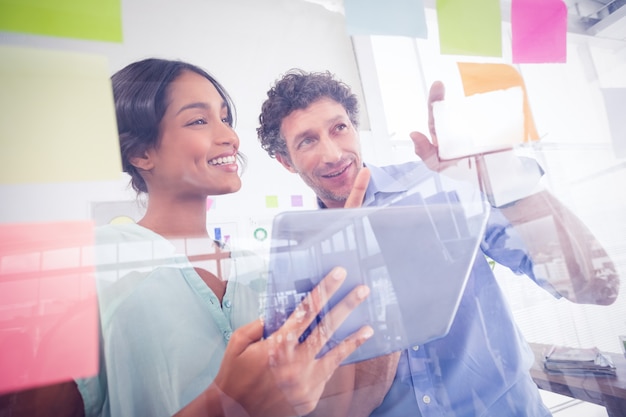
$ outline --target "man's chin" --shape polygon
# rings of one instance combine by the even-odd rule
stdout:
[[[332,206],[333,208],[338,207],[344,207],[344,206],[349,194],[343,194],[339,195],[334,193],[324,193],[324,197],[320,197],[330,209]]]

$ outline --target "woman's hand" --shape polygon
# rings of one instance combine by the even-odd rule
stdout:
[[[328,380],[343,361],[374,333],[370,326],[364,326],[317,360],[316,356],[342,322],[370,294],[367,286],[357,286],[325,315],[304,342],[299,343],[298,338],[310,325],[331,297],[345,280],[346,272],[344,268],[335,268],[304,299],[279,330],[262,341],[263,325],[260,319],[236,330],[229,341],[219,372],[214,381],[213,386],[178,415],[212,415],[261,417],[303,415],[312,411],[316,406]],[[224,414],[214,414],[217,400]]]

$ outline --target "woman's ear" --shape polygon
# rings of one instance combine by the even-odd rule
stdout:
[[[286,169],[292,173],[297,173],[297,171],[292,165],[288,157],[284,155],[277,153],[275,154],[277,161],[281,163]]]
[[[129,159],[130,163],[138,169],[144,171],[148,171],[152,169],[154,165],[152,155],[150,151],[145,151],[143,155],[139,156],[132,157]]]

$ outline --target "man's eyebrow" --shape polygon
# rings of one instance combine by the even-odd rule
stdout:
[[[326,120],[327,125],[333,125],[338,122],[346,119],[346,115],[340,114],[336,116]],[[309,129],[306,130],[295,135],[294,140],[299,140],[312,135],[314,134],[313,130]]]
[[[313,131],[310,129],[308,129],[295,135],[294,140],[298,141],[305,138],[310,136],[313,135]]]

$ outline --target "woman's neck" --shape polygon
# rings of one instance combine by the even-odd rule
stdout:
[[[167,238],[200,237],[208,236],[206,225],[206,201],[200,199],[180,201],[169,201],[161,199],[156,199],[151,196],[149,200],[146,212],[144,216],[138,223],[142,226],[147,228]]]

